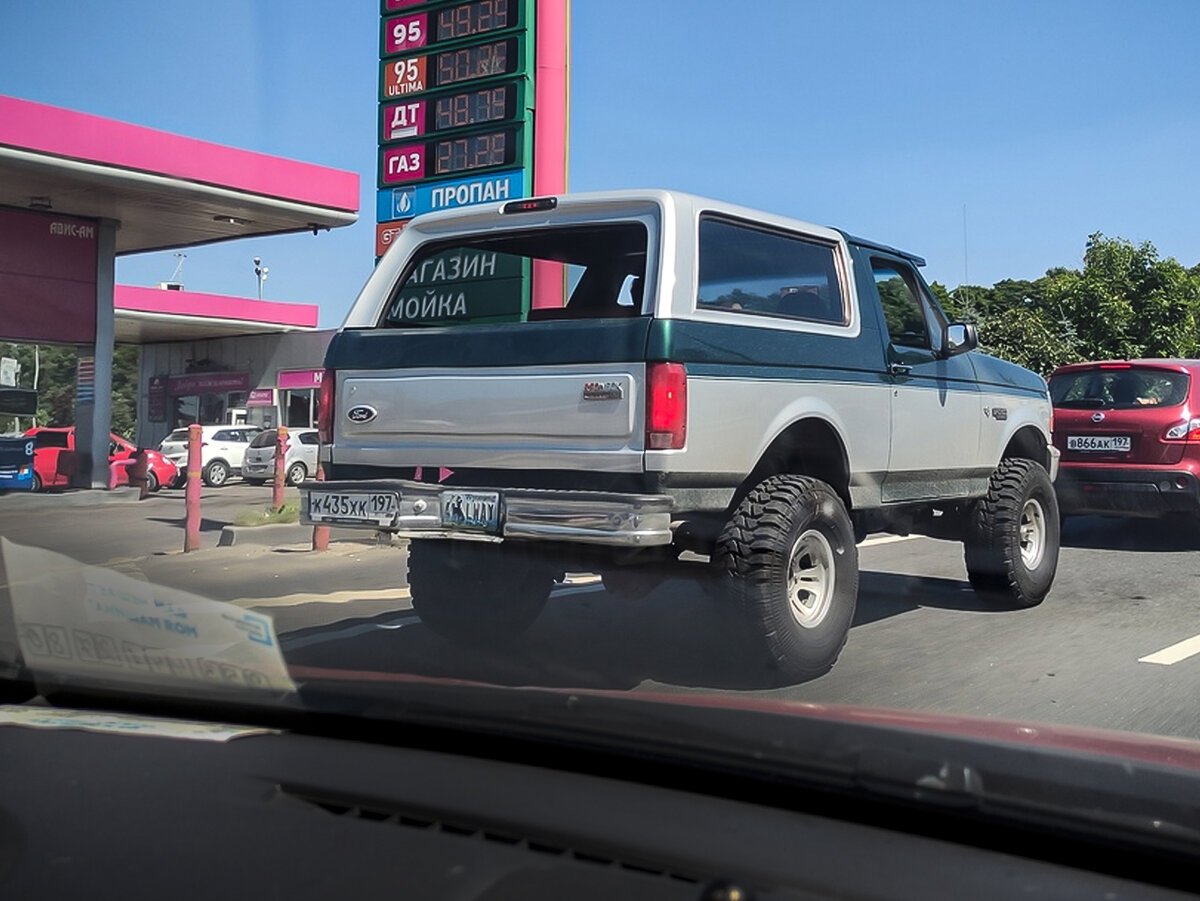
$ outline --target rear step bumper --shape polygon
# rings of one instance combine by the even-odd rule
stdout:
[[[545,540],[628,547],[670,545],[672,500],[669,496],[537,489],[472,488],[398,480],[312,482],[301,486],[301,519],[306,524],[347,526],[389,532],[408,537]]]

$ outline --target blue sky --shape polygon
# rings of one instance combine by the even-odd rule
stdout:
[[[951,0],[808,2],[804,0],[573,0],[571,189],[671,186],[850,230],[922,254],[930,281],[989,284],[1003,278],[1036,278],[1052,266],[1079,266],[1086,238],[1093,231],[1148,242],[1189,266],[1200,262],[1200,61],[1200,1],[1164,0],[1143,3],[1061,0],[973,3]],[[102,3],[1,0],[0,5],[0,92],[240,147],[356,171],[363,186],[360,223],[333,233],[262,239],[188,250],[181,279],[194,290],[254,297],[253,256],[270,266],[266,298],[320,304],[322,326],[337,326],[373,264],[379,3],[374,0],[211,0],[106,0]],[[118,281],[151,285],[172,276],[176,257],[164,252],[121,259]]]

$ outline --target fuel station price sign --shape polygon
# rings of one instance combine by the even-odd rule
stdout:
[[[515,81],[498,85],[467,89],[431,97],[383,104],[380,137],[381,144],[452,130],[498,124],[513,121],[523,114],[524,83]]]
[[[438,88],[524,72],[525,65],[523,41],[519,36],[423,55],[383,61],[381,80],[381,99],[388,100],[425,92]]]
[[[471,0],[425,12],[413,12],[385,19],[381,31],[381,56],[385,57],[457,41],[489,36],[494,33],[524,27],[523,14],[526,5],[518,0]]]
[[[429,178],[445,178],[487,169],[507,167],[520,164],[522,155],[519,128],[514,127],[487,132],[448,136],[444,139],[382,148],[381,153],[380,182],[383,187]]]

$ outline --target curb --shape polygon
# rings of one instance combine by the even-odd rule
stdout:
[[[83,489],[49,490],[40,492],[18,491],[0,491],[0,509],[21,510],[57,509],[67,507],[101,506],[105,505],[138,502],[140,498],[140,491],[136,488],[122,487],[109,490],[101,489]]]

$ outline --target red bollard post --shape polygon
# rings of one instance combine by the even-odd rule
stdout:
[[[185,527],[184,553],[200,549],[200,506],[202,455],[201,451],[202,427],[198,424],[192,424],[189,429],[185,497],[186,518]]]
[[[288,427],[280,426],[277,430],[274,452],[274,467],[272,508],[277,511],[281,510],[284,505],[284,490],[286,482],[286,456],[288,449]]]
[[[148,462],[146,448],[139,447],[133,454],[133,461],[129,471],[129,479],[130,485],[139,488],[139,500],[145,500],[149,495]]]
[[[312,543],[312,551],[327,551],[330,539],[330,527],[326,525],[315,525],[313,528]],[[323,464],[318,463],[315,477],[317,481],[324,481],[325,479]]]

